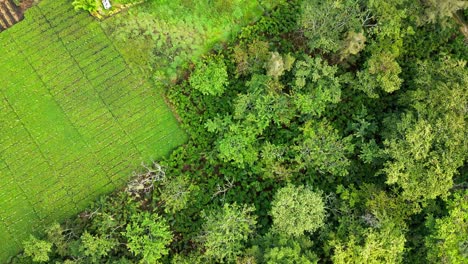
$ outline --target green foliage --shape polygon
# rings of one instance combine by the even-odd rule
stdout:
[[[108,256],[110,251],[114,248],[118,246],[118,242],[115,239],[102,236],[94,236],[85,231],[81,237],[81,244],[80,249],[85,256],[89,257],[90,263],[101,263],[101,258]]]
[[[97,5],[97,1],[95,0],[74,0],[72,3],[73,6],[76,11],[80,10],[80,9],[85,11],[92,12],[97,11],[98,6]]]
[[[190,83],[192,87],[200,92],[205,95],[212,95],[219,96],[223,94],[226,86],[228,85],[228,79],[227,68],[223,61],[222,57],[217,56],[215,57],[210,57],[203,61],[196,64],[194,72],[190,75]]]
[[[282,56],[277,52],[272,52],[271,55],[270,59],[267,63],[267,75],[273,77],[278,78],[284,74],[286,70],[287,71],[291,70],[293,65],[296,59],[289,54],[285,55],[287,56]]]
[[[362,245],[354,236],[350,236],[348,242],[345,244],[338,243],[335,249],[335,252],[332,259],[334,263],[340,264],[349,263],[369,263],[373,264],[384,263],[401,263],[404,249],[405,239],[404,235],[398,229],[390,225],[377,230],[370,229],[366,230],[365,237]]]
[[[258,1],[243,0],[215,1],[174,0],[176,1],[147,1],[132,8],[130,12],[124,12],[105,20],[103,23],[107,32],[113,40],[133,69],[144,72],[148,76],[152,75],[155,80],[167,84],[173,84],[177,81],[185,78],[184,70],[188,68],[192,62],[201,60],[210,50],[219,46],[219,42],[230,41],[235,34],[240,31],[242,25],[255,21],[261,14],[263,10],[267,11],[278,3],[274,1],[268,5],[263,5]]]
[[[362,21],[365,15],[361,10],[359,0],[340,0],[338,1],[330,0],[324,1],[304,1],[302,5],[302,14],[300,22],[300,26],[304,34],[308,41],[308,46],[310,50],[319,49],[325,52],[336,52],[342,48],[342,42],[345,38],[346,34],[353,32],[360,32],[363,25]]]
[[[244,246],[243,244],[254,231],[256,221],[256,217],[252,214],[256,208],[248,206],[239,206],[236,204],[224,204],[223,208],[219,211],[209,213],[205,212],[201,215],[205,221],[203,225],[203,230],[200,239],[205,249],[204,255],[209,259],[218,262],[226,261],[230,262],[234,261],[237,256],[240,255]]]
[[[352,152],[353,146],[350,141],[352,139],[349,137],[342,139],[339,135],[337,130],[332,127],[326,122],[314,123],[316,122],[307,122],[303,129],[303,135],[297,139],[298,144],[295,148],[297,155],[295,159],[300,168],[308,168],[323,174],[327,173],[338,176],[346,176],[348,173],[348,166],[351,164],[346,155]]]
[[[400,88],[402,81],[398,76],[401,72],[401,68],[394,58],[394,56],[388,53],[380,53],[371,57],[367,62],[368,67],[367,71],[359,72],[358,76],[361,83],[361,89],[367,93],[371,97],[375,97],[375,91],[378,87],[388,93],[392,93]]]
[[[336,77],[337,67],[329,65],[319,57],[313,58],[307,56],[302,60],[297,61],[294,71],[295,77],[292,92],[294,103],[301,113],[306,114],[312,114],[317,116],[321,116],[325,110],[326,106],[332,103],[338,103],[341,98],[340,79]]]
[[[242,127],[234,125],[229,126],[230,133],[226,135],[223,139],[219,141],[219,148],[220,156],[223,160],[228,161],[232,161],[240,167],[244,167],[247,165],[252,165],[257,159],[258,153],[253,145],[255,141],[255,135],[251,131],[245,130]]]
[[[367,35],[367,39],[373,39],[369,45],[366,45],[364,52],[369,54],[362,70],[357,73],[359,82],[354,88],[364,91],[369,97],[378,97],[382,89],[387,93],[391,93],[400,89],[402,81],[399,75],[402,71],[398,59],[402,52],[403,42],[403,37],[414,33],[412,25],[409,21],[409,14],[413,8],[411,2],[404,0],[394,0],[390,1],[376,0],[370,0],[368,3],[368,11],[371,16],[366,17],[366,23],[373,21],[378,23],[368,26]]]
[[[31,235],[29,239],[23,243],[24,249],[24,254],[27,256],[31,257],[34,262],[45,262],[49,261],[49,253],[51,252],[52,244],[50,242],[38,239],[35,237]]]
[[[169,250],[167,247],[173,238],[171,232],[167,223],[156,214],[151,214],[147,212],[132,215],[132,220],[127,226],[125,231],[123,234],[127,241],[127,246],[130,252],[137,256],[141,257],[141,261],[144,263],[155,263],[163,256],[168,254]]]
[[[55,252],[61,256],[66,256],[67,253],[69,249],[69,245],[64,235],[65,232],[61,225],[57,223],[54,223],[46,230],[46,234],[47,240],[53,244]]]
[[[352,55],[356,55],[361,51],[364,49],[365,45],[366,38],[362,32],[357,33],[353,31],[349,31],[346,38],[344,40],[342,45],[343,47],[340,53],[340,59],[342,60]]]
[[[269,46],[268,42],[259,40],[255,40],[247,44],[242,43],[235,46],[233,50],[233,58],[237,66],[236,71],[238,75],[244,75],[259,72],[263,69],[265,65],[271,57],[269,50]]]
[[[458,174],[457,169],[463,165],[467,152],[465,111],[464,106],[467,100],[468,72],[464,63],[446,59],[441,61],[420,63],[418,75],[415,81],[416,90],[409,92],[401,99],[409,104],[414,110],[403,115],[396,126],[395,134],[385,142],[387,147],[385,151],[391,159],[386,163],[384,170],[387,175],[387,184],[397,184],[403,188],[403,196],[410,200],[418,200],[433,199],[439,196],[446,197],[453,183],[453,177]],[[394,124],[395,120],[391,119],[387,121]]]
[[[160,197],[154,197],[164,201],[165,212],[174,214],[181,210],[185,209],[189,205],[191,200],[193,196],[197,195],[199,191],[199,187],[192,184],[188,178],[189,177],[180,176],[165,180],[158,196]]]
[[[313,242],[306,236],[292,237],[287,236],[273,232],[268,232],[267,234],[258,239],[253,247],[246,250],[246,255],[251,258],[255,259],[256,263],[281,264],[287,264],[291,263],[298,264],[310,264],[318,262],[318,258],[312,250],[313,246]]]
[[[301,236],[305,231],[310,232],[314,232],[324,224],[325,216],[325,205],[321,193],[315,192],[304,186],[298,186],[288,185],[278,190],[272,203],[271,215],[273,219],[273,226],[278,232],[293,236]]]
[[[464,0],[447,0],[441,1],[433,0],[425,1],[425,16],[426,20],[432,23],[441,22],[446,22],[446,19],[456,15],[456,11],[467,9],[468,7],[468,2]]]
[[[428,263],[464,263],[468,258],[468,191],[455,192],[453,199],[448,202],[448,216],[439,219],[429,216],[426,223],[431,232],[429,236],[426,237],[426,246],[428,250],[427,259]]]

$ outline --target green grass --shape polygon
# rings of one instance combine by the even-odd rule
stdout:
[[[77,213],[98,197],[124,185],[134,171],[139,169],[141,163],[162,157],[186,140],[186,135],[178,126],[177,122],[165,103],[161,93],[139,76],[132,74],[126,63],[97,22],[84,12],[75,12],[68,0],[43,0],[39,5],[28,10],[24,21],[0,34],[0,263],[21,249],[21,242],[32,234],[40,234],[44,227],[55,221],[60,221]]]

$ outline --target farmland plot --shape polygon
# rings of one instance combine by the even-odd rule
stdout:
[[[0,34],[0,262],[19,251],[22,241],[54,221],[60,221],[80,211],[98,196],[123,185],[134,170],[138,169],[140,164],[161,157],[185,141],[186,137],[158,91],[141,78],[132,74],[124,61],[98,23],[84,12],[75,12],[69,2],[64,0],[43,0],[39,5],[28,10],[24,21]]]

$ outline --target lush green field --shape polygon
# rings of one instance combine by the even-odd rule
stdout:
[[[186,137],[158,91],[140,77],[131,74],[124,60],[96,21],[84,12],[75,12],[68,0],[43,0],[41,4],[28,10],[24,21],[0,34],[0,262],[19,251],[23,240],[52,222],[63,220],[81,210],[98,196],[107,193],[124,184],[140,164],[162,156],[185,141]]]

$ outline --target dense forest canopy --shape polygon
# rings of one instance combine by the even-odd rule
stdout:
[[[468,131],[467,127],[468,109],[468,1],[460,0],[302,0],[259,1],[263,14],[255,23],[248,24],[226,42],[216,44],[206,54],[176,68],[177,78],[170,74],[164,82],[155,57],[147,57],[145,72],[152,77],[156,85],[164,85],[167,96],[190,136],[189,141],[163,160],[155,161],[152,170],[143,172],[124,189],[101,199],[86,211],[65,223],[52,225],[42,237],[32,237],[24,243],[25,252],[13,259],[13,263],[43,262],[52,263],[353,263],[468,263]],[[114,33],[120,45],[138,43],[151,56],[156,56],[158,47],[146,32],[153,27],[150,11],[134,8],[128,21],[118,20],[126,26]],[[190,6],[208,2],[220,9],[242,1],[173,1]],[[141,18],[140,23],[129,22],[136,17]]]

